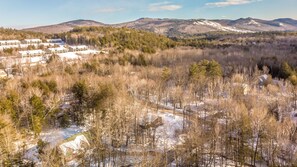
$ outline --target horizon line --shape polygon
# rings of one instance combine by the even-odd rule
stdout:
[[[166,17],[162,18],[156,17],[141,17],[137,19],[133,19],[121,22],[110,23],[106,23],[99,21],[95,19],[91,19],[83,18],[73,19],[66,21],[62,21],[53,23],[41,24],[20,25],[2,26],[0,24],[0,28],[8,28],[19,30],[28,29],[32,28],[49,26],[62,24],[64,23],[76,21],[92,21],[100,23],[107,25],[113,25],[131,22],[136,21],[142,19],[166,19],[185,20],[231,20],[248,19],[248,18],[255,19],[270,21],[273,21],[279,19],[289,19],[296,20],[297,22],[297,18],[289,17],[280,17],[265,19],[265,18],[247,17],[242,17],[234,19],[230,18],[189,18],[174,18]]]

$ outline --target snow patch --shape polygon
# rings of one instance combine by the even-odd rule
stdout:
[[[238,29],[235,27],[224,26],[219,23],[207,20],[203,20],[201,21],[197,21],[192,24],[196,25],[209,26],[221,31],[230,32],[246,33],[253,33],[253,31]]]
[[[281,27],[286,26],[282,23],[278,23],[279,26]]]
[[[261,26],[261,24],[254,20],[251,20],[246,24],[249,25]]]
[[[46,142],[49,143],[50,147],[54,147],[56,146],[62,141],[72,136],[85,131],[88,129],[84,127],[80,127],[73,125],[68,128],[62,129],[52,129],[48,131],[40,133],[40,139],[41,139]],[[25,152],[24,158],[32,161],[36,163],[40,163],[40,161],[38,158],[38,149],[36,144],[30,144],[26,147],[29,149]]]
[[[78,136],[72,141],[67,142],[60,145],[59,147],[64,155],[66,156],[68,151],[73,151],[73,153],[77,153],[79,151],[83,149],[83,144],[85,144],[89,145],[89,143],[85,136],[84,135],[80,135]]]
[[[179,116],[172,114],[167,113],[163,113],[157,112],[159,113],[147,113],[149,114],[145,117],[149,120],[153,120],[153,118],[160,117],[162,118],[163,125],[159,126],[156,130],[157,147],[161,149],[166,148],[171,148],[181,143],[182,142],[181,138],[177,135],[176,134],[177,131],[182,130],[183,126],[183,118],[180,116]]]
[[[83,132],[87,130],[85,127],[80,127],[73,125],[68,128],[62,129],[55,129],[45,132],[41,133],[41,137],[40,137],[42,140],[47,142],[53,145],[55,145],[59,142],[68,138],[79,133]]]

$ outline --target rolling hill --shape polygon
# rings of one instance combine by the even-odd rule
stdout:
[[[215,32],[242,33],[264,32],[267,31],[297,31],[297,21],[289,18],[284,18],[272,20],[264,20],[253,18],[242,18],[235,20],[217,20],[195,19],[190,19],[186,20],[182,19],[169,19],[147,18],[142,18],[134,21],[117,24],[106,24],[90,20],[79,20],[71,21],[55,25],[51,25],[47,26],[24,29],[27,31],[39,32],[48,33],[57,33],[66,32],[71,30],[76,27],[93,26],[97,26],[124,27],[136,29],[145,30],[156,33],[164,35],[171,37],[182,36],[186,36],[204,33]]]
[[[61,23],[60,24],[44,26],[31,28],[25,29],[24,30],[26,31],[39,32],[51,34],[58,33],[68,32],[69,31],[76,27],[94,26],[105,26],[105,24],[91,20],[75,20],[73,21],[72,21]]]

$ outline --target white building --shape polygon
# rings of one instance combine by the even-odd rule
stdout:
[[[42,56],[36,56],[32,57],[25,57],[17,59],[17,60],[16,64],[27,65],[34,66],[38,64],[42,64],[46,63],[45,58]]]
[[[46,39],[47,43],[54,43],[58,44],[63,43],[63,40],[61,39],[47,39],[47,41]]]
[[[46,52],[49,54],[64,53],[68,52],[68,49],[62,46],[54,48],[48,48]]]
[[[29,45],[27,44],[21,44],[20,43],[19,48],[23,49],[28,48]]]
[[[19,48],[20,45],[2,45],[4,46],[0,46],[0,51],[4,50],[5,49],[18,48]]]
[[[40,39],[26,39],[22,42],[25,44],[38,44],[42,43],[42,40]]]
[[[21,44],[20,43],[19,48],[23,49],[27,49],[30,45],[31,47],[34,46],[36,48],[40,47],[39,46],[39,44]]]
[[[81,59],[81,57],[75,53],[73,52],[68,52],[64,53],[61,53],[57,54],[60,60],[65,61],[69,61]]]
[[[39,46],[49,47],[53,47],[57,45],[54,43],[40,43]]]
[[[0,49],[1,51],[5,49],[18,48],[20,47],[18,46],[22,43],[18,40],[0,40]]]
[[[73,52],[82,51],[88,50],[88,47],[85,45],[80,45],[76,46],[69,46],[69,51]]]
[[[23,57],[38,56],[45,54],[46,53],[42,50],[30,50],[26,51],[19,51],[19,54]]]
[[[99,54],[100,52],[96,50],[86,50],[82,51],[77,51],[76,53],[80,55],[90,55]]]
[[[0,46],[14,45],[18,45],[22,43],[18,40],[0,40]]]

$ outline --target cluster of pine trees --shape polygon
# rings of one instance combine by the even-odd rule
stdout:
[[[141,51],[145,53],[155,53],[157,49],[162,49],[162,50],[175,47],[177,43],[173,41],[164,36],[152,33],[145,31],[131,29],[125,28],[100,27],[78,27],[80,28],[75,28],[71,31],[60,35],[61,38],[65,40],[66,43],[73,44],[83,44],[95,46],[100,47],[113,47],[122,52],[122,51],[126,49],[133,50],[137,50]]]

